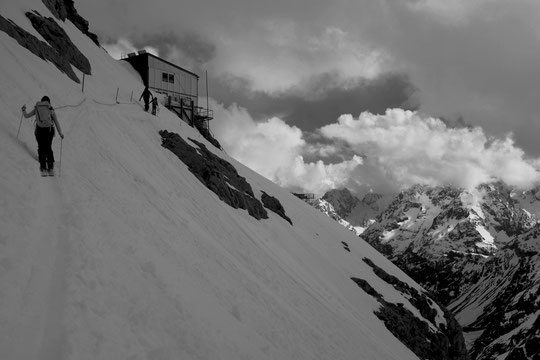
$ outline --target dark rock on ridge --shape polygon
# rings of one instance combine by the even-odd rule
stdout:
[[[253,191],[249,183],[242,177],[237,172],[233,165],[210,152],[205,145],[190,138],[191,142],[198,146],[198,149],[190,145],[178,134],[162,130],[160,134],[162,138],[162,146],[173,152],[206,187],[218,195],[220,199],[229,205],[234,208],[239,208],[247,210],[250,215],[259,220],[268,218],[268,215],[261,202],[254,197]]]
[[[438,304],[431,298],[386,272],[374,264],[371,260],[364,258],[364,262],[371,266],[376,275],[406,296],[412,305],[419,310],[420,314],[439,330],[434,332],[427,322],[417,317],[401,303],[396,304],[386,301],[366,280],[354,277],[350,278],[368,294],[374,297],[381,304],[381,308],[374,313],[383,322],[390,332],[403,343],[421,359],[460,360],[470,360],[465,344],[461,327],[450,312],[444,307]],[[443,311],[446,324],[437,324],[436,318],[438,313],[434,306],[438,306]]]
[[[262,190],[261,200],[266,208],[267,208],[277,214],[281,217],[287,221],[292,225],[293,225],[292,220],[286,215],[285,210],[282,205],[278,199],[274,197],[269,195],[263,191]]]
[[[20,27],[12,21],[5,18],[0,15],[0,30],[6,33],[24,47],[37,56],[44,60],[49,61],[56,66],[59,70],[67,75],[71,79],[77,83],[81,83],[73,70],[68,60],[60,53],[55,49]]]
[[[71,21],[82,33],[86,35],[98,46],[100,46],[99,41],[97,35],[89,31],[89,24],[87,20],[80,16],[74,6],[73,0],[41,0],[58,20],[64,21],[67,19]]]
[[[56,51],[59,54],[83,73],[89,75],[91,74],[91,67],[89,61],[72,42],[66,32],[55,22],[53,18],[48,18],[42,17],[38,12],[27,12],[26,15],[30,20],[33,26],[48,42]]]

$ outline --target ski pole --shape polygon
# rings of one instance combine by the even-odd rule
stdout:
[[[61,176],[61,170],[62,166],[61,168],[62,160],[62,149],[63,139],[61,139],[60,153],[59,166],[59,176]]]
[[[23,116],[22,112],[21,115],[20,122],[17,134],[17,137],[16,137],[18,140],[19,133],[21,128]]]

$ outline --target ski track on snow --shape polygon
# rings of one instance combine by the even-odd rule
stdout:
[[[62,218],[61,191],[58,178],[38,178],[38,195],[36,202],[38,210],[34,221],[30,225],[38,236],[32,240],[33,252],[30,272],[20,304],[19,311],[12,315],[16,317],[16,325],[12,335],[12,354],[14,360],[32,359],[53,360],[63,359],[64,328],[63,319],[63,313],[66,302],[66,270],[68,246],[67,238],[62,230]]]

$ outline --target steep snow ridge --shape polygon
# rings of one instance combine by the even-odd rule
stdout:
[[[306,202],[312,206],[336,221],[344,227],[358,236],[366,229],[360,226],[354,226],[340,216],[334,208],[332,204],[326,200],[322,199],[307,199]]]
[[[375,315],[381,304],[351,281],[352,276],[362,276],[388,303],[399,304],[417,315],[421,313],[406,296],[376,275],[362,259],[368,258],[389,274],[420,292],[424,290],[374,249],[335,222],[215,148],[163,107],[156,118],[142,111],[140,104],[130,102],[131,95],[138,96],[143,88],[139,78],[123,65],[113,60],[69,22],[59,24],[91,62],[93,75],[86,77],[85,90],[51,65],[29,53],[1,31],[0,104],[6,113],[0,120],[0,165],[4,170],[0,174],[0,359],[30,358],[55,359],[334,359],[419,359]],[[206,145],[210,151],[230,162],[251,185],[257,197],[263,191],[279,199],[293,221],[294,227],[270,211],[268,220],[257,221],[241,209],[233,209],[202,185],[178,158],[162,147],[158,131],[164,129],[178,133],[185,139],[192,138]],[[53,147],[59,163],[62,148],[61,177],[39,178],[32,123],[24,119],[17,139],[21,104],[31,105],[45,93],[51,98],[66,137],[61,143],[56,137]],[[45,16],[51,15],[38,0],[1,2],[0,12],[30,31],[31,26],[21,13],[36,8]],[[434,303],[429,307],[437,313],[443,311]],[[341,242],[346,242],[350,251],[345,251]]]

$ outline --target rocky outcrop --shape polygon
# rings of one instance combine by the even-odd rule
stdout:
[[[88,36],[97,46],[100,46],[99,41],[97,35],[89,31],[89,24],[87,20],[80,16],[74,6],[73,0],[42,0],[47,7],[56,18],[62,21],[69,20],[84,34]]]
[[[222,147],[218,140],[214,137],[209,128],[204,122],[208,121],[201,118],[196,117],[193,125],[200,133],[203,137],[218,149],[222,149]]]
[[[345,219],[358,204],[360,201],[357,197],[353,196],[349,189],[335,189],[329,191],[323,195],[322,199],[326,201],[331,204],[334,208],[336,212],[341,218]]]
[[[255,198],[253,191],[249,183],[242,177],[237,172],[233,165],[210,152],[204,144],[190,138],[188,139],[197,146],[197,148],[190,145],[178,134],[162,130],[160,134],[162,138],[162,146],[170,150],[183,162],[187,165],[189,169],[197,178],[203,184],[217,195],[223,201],[234,208],[239,208],[247,210],[250,215],[258,220],[268,218],[268,215],[261,202]]]
[[[81,82],[73,70],[68,60],[64,57],[62,53],[57,51],[57,50],[20,27],[10,20],[6,19],[0,15],[0,31],[4,31],[6,33],[24,47],[34,54],[42,59],[50,62],[56,66],[60,71],[66,74],[69,78],[78,83]],[[38,16],[37,14],[29,13],[33,16]]]
[[[91,67],[89,61],[72,42],[66,32],[51,18],[42,17],[38,12],[27,12],[26,15],[29,19],[34,27],[52,47],[54,50],[75,67],[85,74],[90,75],[91,73]]]
[[[467,351],[461,328],[450,312],[426,294],[422,293],[376,266],[371,260],[364,258],[365,262],[371,266],[376,275],[402,293],[419,312],[422,318],[417,317],[401,303],[392,303],[388,301],[379,293],[364,279],[354,277],[350,278],[368,294],[374,297],[382,306],[374,314],[383,322],[390,332],[403,343],[421,359],[462,360],[469,360],[470,358]],[[444,322],[438,321],[437,317],[440,312],[444,313]]]
[[[293,225],[292,220],[286,215],[285,210],[282,205],[278,199],[274,197],[269,195],[263,191],[262,190],[261,200],[264,206],[265,207],[277,214],[281,217],[287,221],[292,225]]]

